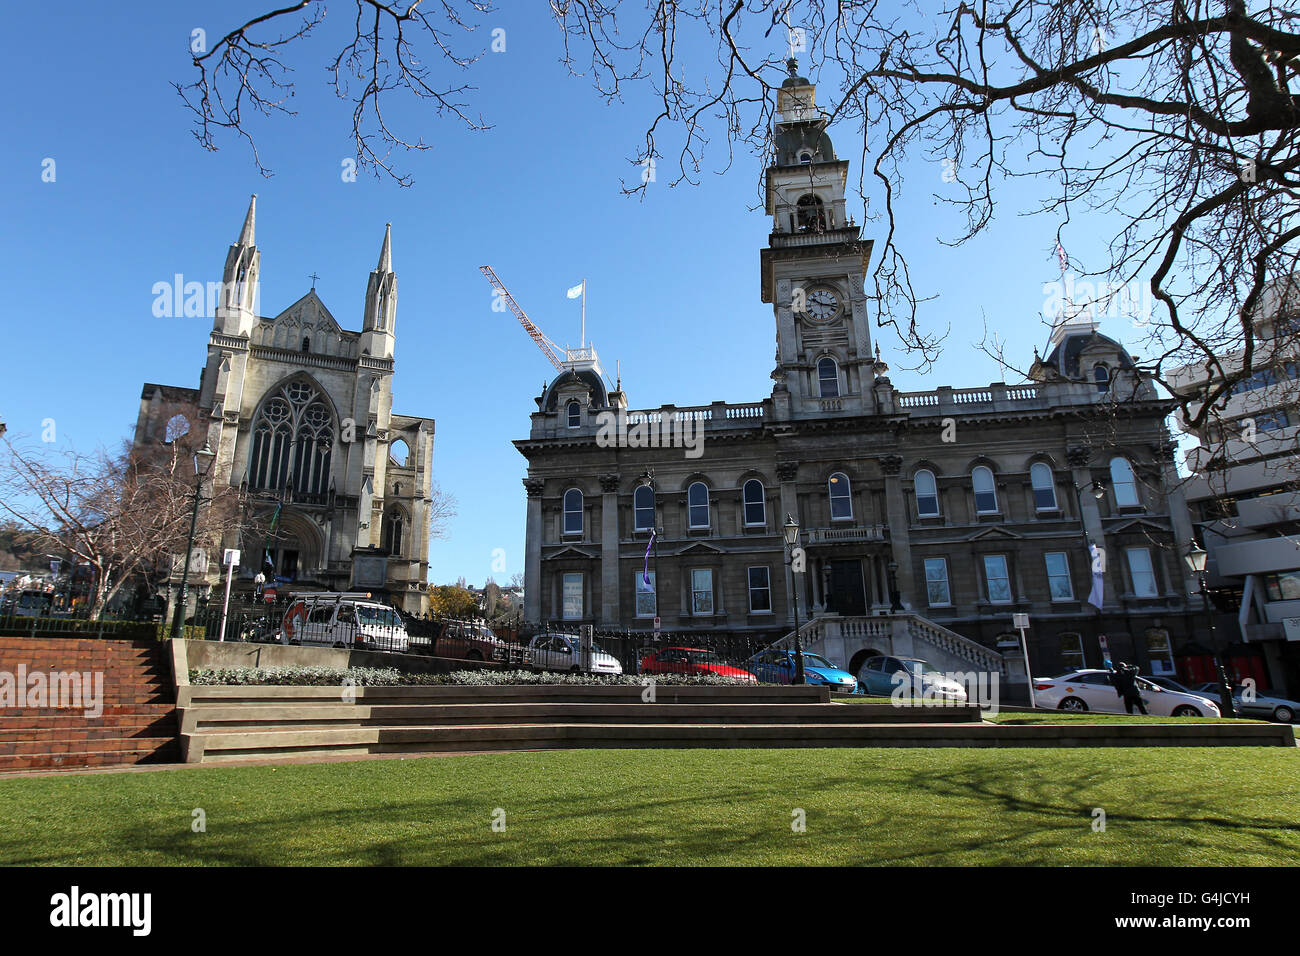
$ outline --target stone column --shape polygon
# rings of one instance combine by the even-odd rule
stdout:
[[[786,514],[793,515],[803,529],[803,523],[799,516],[796,481],[798,468],[798,462],[778,462],[777,473],[780,484],[780,497],[781,509],[777,519],[777,526],[782,535]],[[786,562],[785,567],[787,622],[793,629],[794,614],[792,596],[795,592],[794,578],[790,563]],[[806,604],[801,601],[800,618],[806,621],[809,610]],[[803,535],[801,534],[801,547]]]
[[[901,488],[901,476],[902,458],[896,455],[887,455],[880,458],[880,467],[885,478],[886,510],[890,539],[892,558],[898,565],[897,579],[901,602],[911,609],[916,610],[925,606],[915,587],[910,546],[909,521],[906,501]]]
[[[600,621],[602,625],[613,627],[620,625],[619,576],[620,570],[618,497],[619,475],[602,475],[600,479],[602,492],[601,527],[602,532],[601,559],[601,584]]]
[[[527,499],[525,573],[525,598],[524,617],[527,622],[540,623],[542,619],[541,610],[542,587],[541,574],[541,552],[543,540],[542,497],[544,483],[541,479],[527,478],[522,481],[526,489]]]

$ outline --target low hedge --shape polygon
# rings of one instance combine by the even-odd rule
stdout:
[[[600,686],[641,686],[650,678],[637,675],[612,675],[520,670],[509,671],[487,670],[462,670],[445,673],[403,673],[393,668],[338,668],[319,666],[279,666],[277,667],[195,668],[190,670],[190,683],[196,685],[268,685],[331,686],[347,684],[354,686],[445,686],[556,685]],[[734,678],[708,674],[693,675],[663,674],[652,677],[656,684],[679,686],[735,686],[749,683]]]

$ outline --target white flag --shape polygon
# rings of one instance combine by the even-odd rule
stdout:
[[[585,285],[585,279],[583,282],[576,286],[569,288],[566,294],[568,299],[572,299],[580,297],[583,294]]]

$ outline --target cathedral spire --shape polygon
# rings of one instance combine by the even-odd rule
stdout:
[[[249,205],[237,245],[250,246],[255,245],[255,218],[257,194],[252,194]]]
[[[387,223],[377,269],[379,273],[392,273],[391,247],[391,223]]]

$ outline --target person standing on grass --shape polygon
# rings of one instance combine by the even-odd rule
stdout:
[[[1138,669],[1135,665],[1121,662],[1117,667],[1112,667],[1110,673],[1110,679],[1118,694],[1124,701],[1127,713],[1132,715],[1135,707],[1144,715],[1149,715],[1140,695],[1137,679]]]

